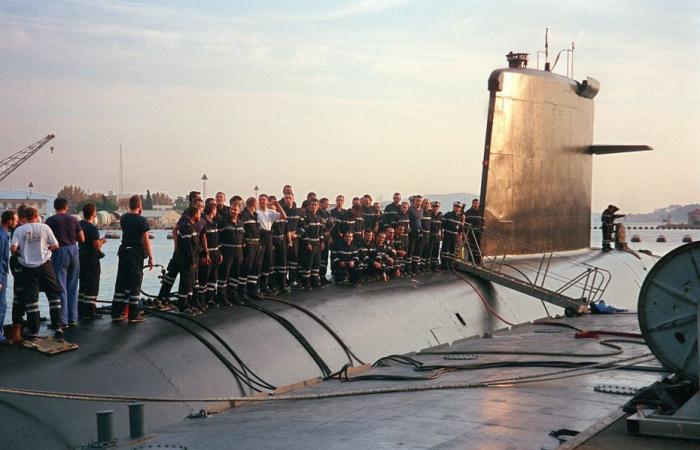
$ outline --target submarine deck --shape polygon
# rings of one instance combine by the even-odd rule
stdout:
[[[533,322],[495,331],[491,337],[477,336],[406,355],[427,365],[467,365],[497,362],[508,363],[503,366],[476,370],[441,371],[440,376],[433,379],[396,381],[390,380],[365,380],[346,382],[326,380],[283,395],[335,395],[352,392],[358,395],[310,400],[297,400],[248,403],[204,419],[191,419],[150,432],[147,438],[137,441],[121,441],[122,445],[131,448],[149,448],[159,446],[181,446],[191,449],[205,448],[288,449],[329,448],[404,448],[517,449],[590,448],[623,450],[629,448],[698,448],[697,442],[626,435],[621,407],[630,397],[626,394],[597,392],[595,386],[612,385],[619,390],[642,388],[666,376],[653,356],[642,358],[650,352],[646,346],[622,341],[634,339],[600,335],[598,339],[575,339],[575,329]],[[636,313],[557,318],[556,323],[571,325],[579,329],[639,333]],[[599,367],[583,371],[550,367],[515,367],[510,363],[534,360],[587,363],[617,362],[621,365],[637,364],[657,371],[609,370]],[[435,372],[416,372],[413,367],[392,361],[386,366],[355,370],[350,376],[374,375],[425,376]],[[560,428],[582,432],[563,445],[549,433]],[[480,381],[512,379],[494,387],[463,387]],[[408,392],[359,395],[364,391],[378,391],[402,387]],[[524,382],[526,377],[555,373],[549,381]],[[613,348],[601,344],[601,340],[622,347],[622,353],[613,355]],[[438,352],[453,352],[470,359],[456,360]],[[508,354],[509,352],[555,353],[551,355]],[[463,388],[448,388],[456,383]],[[478,353],[496,351],[503,354]]]

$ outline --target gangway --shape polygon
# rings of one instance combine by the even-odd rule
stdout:
[[[563,308],[567,316],[583,313],[588,310],[588,305],[601,299],[611,279],[610,271],[552,252],[540,252],[534,247],[524,242],[517,242],[519,247],[531,251],[531,257],[509,255],[499,249],[506,248],[513,248],[514,239],[478,228],[469,227],[466,231],[466,239],[462,256],[455,257],[455,270],[468,273],[477,277],[506,287]],[[479,243],[484,236],[498,242],[496,255],[483,255]],[[553,261],[566,263],[566,274],[558,273],[551,269]]]

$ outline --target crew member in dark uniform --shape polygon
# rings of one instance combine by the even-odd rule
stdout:
[[[431,209],[430,214],[431,218],[430,235],[429,247],[430,249],[430,269],[433,271],[437,271],[439,267],[439,258],[440,244],[442,240],[442,214],[440,211],[440,202],[434,200],[431,204]]]
[[[299,280],[299,241],[298,230],[301,213],[294,200],[294,195],[291,191],[291,187],[284,192],[284,199],[281,206],[287,217],[286,229],[287,237],[287,252],[285,264],[287,271],[286,277],[288,278],[285,286],[297,287]]]
[[[349,231],[343,235],[343,240],[334,242],[331,258],[332,272],[336,284],[341,285],[355,285],[359,279],[360,274],[359,267],[359,261],[358,250],[353,240],[353,233]]]
[[[423,272],[429,268],[430,248],[430,232],[432,217],[430,213],[431,211],[430,200],[426,198],[422,200],[421,208],[422,210],[420,243],[419,264],[418,271]]]
[[[260,261],[261,256],[260,249],[260,229],[257,218],[257,199],[254,197],[249,197],[246,201],[246,207],[241,214],[241,220],[243,224],[245,236],[244,239],[244,257],[243,264],[239,281],[239,294],[243,300],[252,299],[257,300],[261,299],[258,293],[258,285]],[[240,284],[243,279],[244,285]]]
[[[393,244],[396,254],[396,260],[395,267],[400,270],[402,276],[406,272],[408,265],[407,251],[408,251],[409,240],[405,224],[400,224],[396,230],[393,239]],[[388,236],[390,228],[384,231],[386,231]]]
[[[299,224],[301,240],[301,257],[302,263],[301,270],[302,284],[304,288],[315,287],[320,286],[320,252],[323,245],[321,239],[324,225],[322,217],[318,213],[318,209],[319,203],[317,199],[313,198],[307,202],[308,208],[302,216]]]
[[[383,213],[381,226],[384,230],[389,227],[396,229],[396,216],[401,208],[401,194],[397,192],[393,194],[392,200],[394,200],[386,206]]]
[[[441,255],[441,265],[443,269],[452,270],[453,266],[457,244],[461,242],[461,236],[463,232],[463,220],[462,211],[463,205],[460,201],[453,202],[453,210],[444,214],[441,221],[442,225],[443,235]]]
[[[481,254],[479,245],[483,228],[483,221],[480,213],[479,202],[478,198],[472,200],[471,208],[465,212],[465,220],[468,227],[465,231],[467,238],[467,242],[469,250],[469,259],[475,264],[481,264]]]
[[[123,314],[128,302],[128,319],[129,323],[141,322],[145,320],[139,304],[141,287],[143,276],[143,260],[147,257],[150,271],[153,267],[153,257],[148,232],[150,228],[146,219],[140,215],[142,211],[142,203],[140,195],[134,195],[129,198],[129,211],[121,216],[120,222],[122,233],[122,241],[118,251],[119,259],[112,306],[112,320],[119,321],[126,319]]]
[[[364,220],[362,211],[362,207],[359,205],[353,205],[351,209],[351,217],[347,220],[346,224],[350,227],[354,235],[355,240],[363,236],[365,230],[371,230],[374,234],[374,230],[370,228],[366,228],[364,225]]]
[[[170,294],[176,278],[178,275],[179,263],[177,260],[177,231],[181,221],[184,220],[185,215],[183,214],[176,225],[173,227],[172,234],[174,245],[173,254],[169,262],[165,271],[162,275],[161,283],[161,287],[155,303],[155,307],[161,305],[166,306],[169,302],[170,298]],[[191,191],[188,195],[189,206],[194,206],[197,200],[201,200],[201,194],[196,191]]]
[[[219,240],[222,256],[222,262],[219,266],[217,285],[218,290],[217,301],[220,305],[229,306],[233,303],[240,303],[239,293],[238,292],[239,280],[243,258],[243,248],[244,228],[240,217],[240,213],[242,204],[242,198],[235,196],[231,199],[230,208],[227,209],[229,214],[225,223],[220,221]]]
[[[102,246],[107,241],[103,238],[100,238],[99,231],[93,223],[96,215],[96,205],[93,203],[86,203],[82,209],[84,219],[79,222],[81,228],[86,239],[79,246],[79,258],[80,262],[79,285],[79,293],[78,316],[81,319],[93,319],[98,318],[96,303],[99,291],[101,268],[100,260],[104,255],[101,250]]]
[[[344,202],[344,196],[338,195],[336,198],[336,204],[334,208],[330,210],[330,215],[331,239],[334,241],[339,241],[343,239],[344,232],[349,230],[344,223],[350,213],[349,211],[343,208]]]
[[[178,300],[178,308],[183,314],[194,315],[198,313],[198,311],[190,307],[190,300],[194,294],[194,286],[195,272],[197,269],[197,261],[200,257],[199,250],[199,235],[196,229],[196,224],[201,220],[199,208],[190,205],[186,210],[183,216],[185,220],[180,220],[177,232],[177,244],[176,248],[180,279],[177,296]],[[209,208],[210,204],[206,206],[205,211]]]
[[[216,294],[216,279],[221,256],[219,250],[218,240],[219,224],[219,219],[216,215],[219,207],[214,203],[205,204],[203,217],[200,218],[204,225],[204,232],[206,236],[207,248],[206,254],[203,254],[198,269],[198,279],[200,280],[198,294],[200,297],[200,302],[206,305],[213,305]]]
[[[328,269],[328,265],[332,240],[330,235],[333,223],[331,219],[329,208],[329,199],[324,197],[319,200],[319,209],[318,213],[323,220],[324,226],[322,230],[322,241],[323,245],[320,256],[320,280],[322,285],[326,285],[328,281],[326,277]]]
[[[421,207],[422,201],[421,195],[417,195],[412,198],[412,204],[408,211],[410,225],[408,233],[409,233],[409,241],[408,256],[410,259],[410,265],[407,271],[410,274],[419,272],[420,250],[421,226],[423,211]]]
[[[618,218],[625,217],[625,215],[619,214],[614,214],[620,209],[610,203],[607,208],[603,212],[601,216],[601,220],[602,240],[603,251],[609,251],[612,249],[611,244],[613,235],[614,227],[614,221]]]
[[[281,292],[290,292],[291,288],[286,285],[287,261],[288,244],[287,221],[287,216],[280,215],[272,224],[271,231],[273,247],[273,260],[271,282],[270,288],[274,291]],[[272,205],[277,204],[277,200],[275,196],[269,195],[268,200]]]
[[[364,223],[364,229],[372,229],[376,234],[379,230],[379,224],[380,214],[379,212],[372,203],[372,197],[366,193],[362,198],[362,216]]]

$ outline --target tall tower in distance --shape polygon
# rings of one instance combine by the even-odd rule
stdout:
[[[201,178],[202,182],[202,196],[205,200],[207,197],[207,182],[208,178],[205,173]]]

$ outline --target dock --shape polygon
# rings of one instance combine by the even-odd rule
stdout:
[[[297,389],[286,389],[274,397],[290,396],[304,399],[248,402],[214,415],[191,419],[148,432],[147,437],[136,441],[119,441],[123,448],[188,448],[302,449],[323,448],[348,449],[368,448],[432,449],[633,449],[646,448],[682,450],[700,448],[699,442],[628,435],[625,429],[625,414],[621,408],[635,391],[668,376],[640,337],[601,335],[576,339],[577,330],[599,330],[639,334],[636,312],[606,315],[587,314],[571,318],[548,318],[426,349],[399,357],[388,358],[376,365],[351,368],[345,376],[352,381],[308,379]]]

